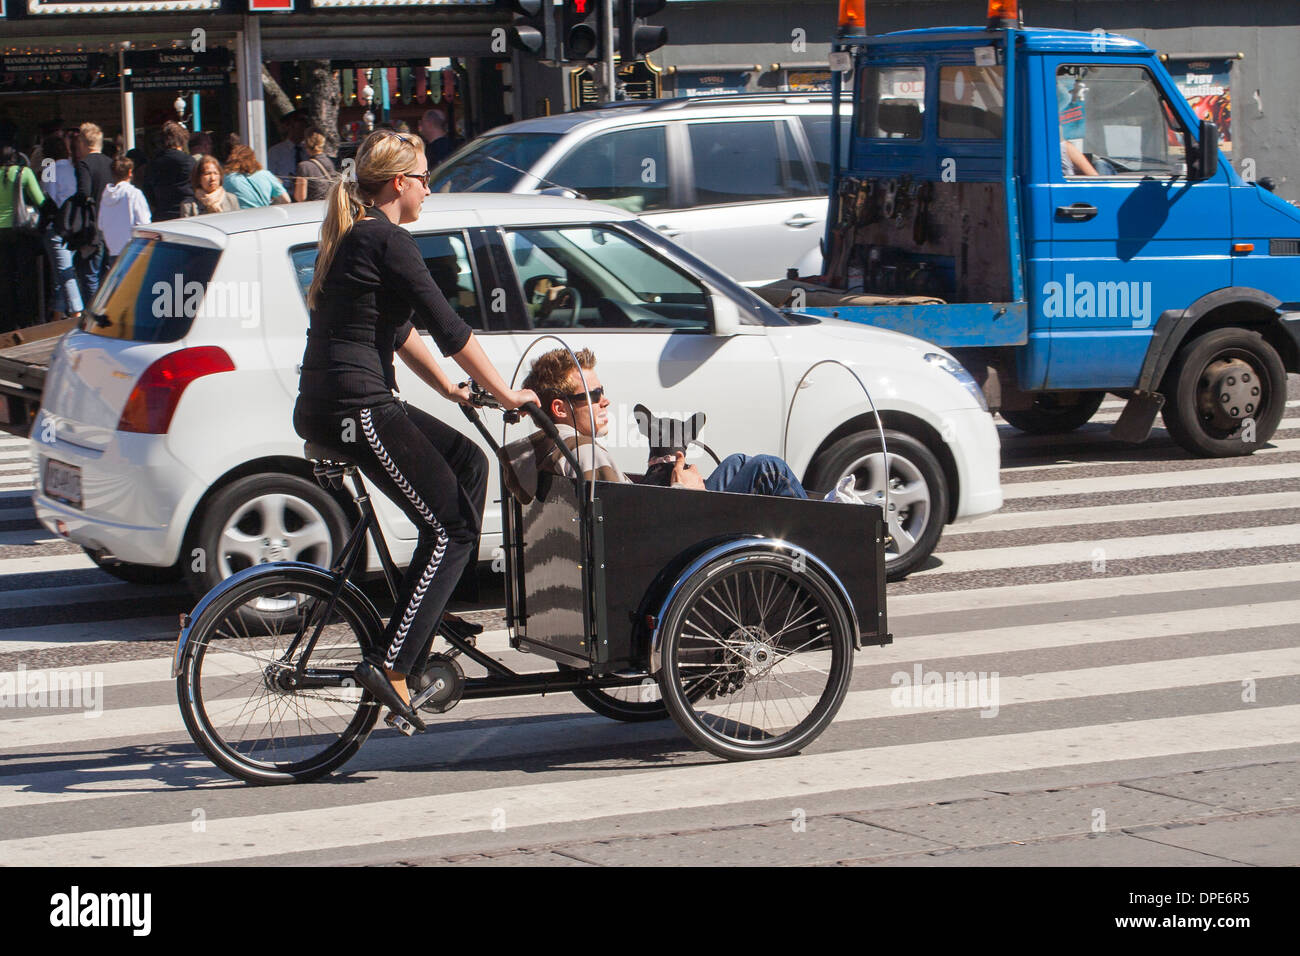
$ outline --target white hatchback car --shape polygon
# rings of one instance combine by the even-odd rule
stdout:
[[[703,439],[719,453],[781,453],[810,488],[825,489],[852,472],[863,495],[880,497],[886,482],[873,415],[852,374],[831,364],[807,371],[829,356],[848,364],[866,383],[884,421],[890,455],[890,573],[895,579],[927,559],[946,523],[995,511],[1001,504],[998,437],[978,387],[947,353],[911,337],[854,324],[780,312],[632,216],[608,206],[544,197],[450,194],[427,198],[419,221],[409,226],[439,287],[477,333],[495,365],[509,375],[540,333],[556,333],[575,349],[591,347],[613,403],[608,447],[624,471],[643,471],[648,451],[631,410],[639,401],[660,415],[708,414]],[[46,527],[83,546],[103,568],[129,581],[184,576],[198,594],[250,564],[289,559],[328,565],[345,540],[353,503],[316,485],[291,421],[308,318],[304,294],[313,272],[323,203],[303,203],[172,221],[138,229],[98,295],[83,326],[67,334],[56,350],[32,436],[36,514]],[[475,437],[471,424],[398,362],[401,395]],[[415,528],[382,494],[375,504],[396,561],[406,563],[415,546]],[[494,474],[480,557],[488,559],[501,538]],[[464,376],[448,359],[449,375]]]

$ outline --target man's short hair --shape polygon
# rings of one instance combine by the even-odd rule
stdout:
[[[574,387],[569,378],[576,369],[573,358],[568,349],[558,348],[540,355],[533,363],[523,383],[523,388],[534,390],[542,400],[545,411],[553,398],[571,394]],[[579,364],[585,371],[594,368],[596,361],[594,354],[590,349],[585,348],[575,353]]]
[[[114,160],[112,164],[112,171],[115,182],[121,182],[129,178],[134,168],[134,162],[129,158],[121,157]]]
[[[445,132],[448,125],[447,118],[443,111],[439,109],[429,109],[424,112],[422,119],[433,124],[439,129]]]
[[[87,145],[91,151],[101,151],[103,142],[103,133],[101,129],[97,124],[90,122],[85,122],[80,125],[79,132],[82,139]]]

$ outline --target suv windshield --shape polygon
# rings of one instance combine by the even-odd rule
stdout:
[[[253,282],[210,283],[220,254],[219,250],[135,237],[123,250],[86,313],[81,330],[98,335],[141,342],[174,342],[186,336],[196,315],[201,312],[222,317],[254,318],[257,310],[257,284]]]
[[[560,134],[546,133],[513,133],[479,138],[438,168],[429,186],[432,192],[510,192],[522,178],[519,170],[530,170],[536,161],[560,139]]]

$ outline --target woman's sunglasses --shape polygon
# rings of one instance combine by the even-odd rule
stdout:
[[[429,189],[430,170],[423,173],[403,173],[404,176],[416,179],[423,183],[426,189]]]

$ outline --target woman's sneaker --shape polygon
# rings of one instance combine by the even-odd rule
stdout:
[[[833,490],[825,495],[824,500],[844,503],[865,504],[864,500],[858,495],[855,489],[855,477],[852,473],[844,476]]]

